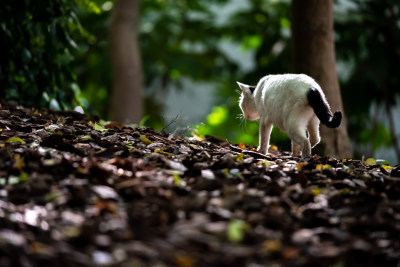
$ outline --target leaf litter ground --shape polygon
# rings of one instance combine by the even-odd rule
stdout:
[[[400,167],[348,159],[337,159],[315,156],[308,161],[276,151],[267,156],[210,136],[203,141],[156,132],[148,128],[132,128],[113,123],[102,125],[76,112],[58,112],[26,108],[13,103],[1,102],[0,117],[0,266],[253,266],[399,266],[400,252]]]

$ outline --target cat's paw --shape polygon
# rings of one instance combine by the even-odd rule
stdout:
[[[259,147],[258,149],[257,147],[257,152],[258,152],[262,154],[267,154],[267,150],[265,149],[263,149]]]

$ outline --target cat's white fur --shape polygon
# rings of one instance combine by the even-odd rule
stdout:
[[[237,82],[242,90],[240,101],[240,107],[245,118],[251,120],[255,120],[260,119],[260,124],[259,137],[260,141],[258,149],[259,152],[266,154],[269,146],[270,135],[273,125],[278,127],[287,133],[292,142],[292,154],[297,156],[302,154],[307,157],[311,156],[311,148],[320,143],[319,126],[320,122],[313,109],[308,103],[307,94],[311,86],[317,89],[326,103],[325,95],[318,84],[314,79],[304,74],[285,74],[281,75],[269,75],[262,78],[258,83],[253,93],[250,91],[250,86]]]

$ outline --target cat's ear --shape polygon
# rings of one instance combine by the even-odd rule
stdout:
[[[237,83],[241,89],[241,90],[244,94],[246,92],[246,88],[248,91],[249,86],[245,84],[241,83],[237,81]]]

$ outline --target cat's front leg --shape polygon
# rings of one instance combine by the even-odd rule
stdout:
[[[272,129],[272,123],[264,123],[260,121],[259,138],[259,145],[258,150],[260,153],[267,154],[269,145],[270,136]]]

